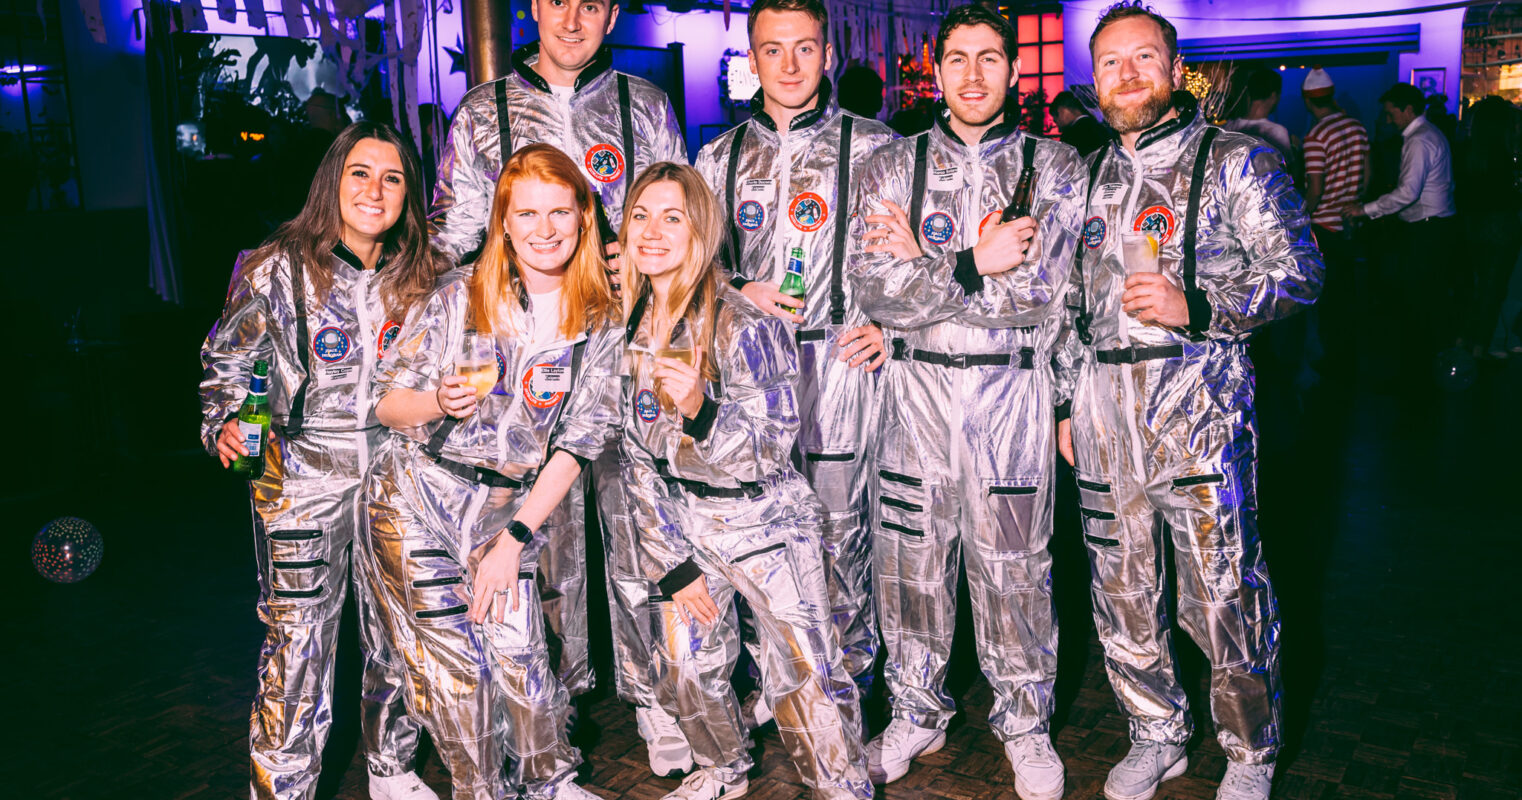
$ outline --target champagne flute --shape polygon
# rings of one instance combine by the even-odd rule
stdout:
[[[496,355],[493,338],[468,329],[464,334],[460,350],[455,363],[456,374],[466,378],[467,383],[475,390],[478,401],[485,398],[498,382],[498,375]]]

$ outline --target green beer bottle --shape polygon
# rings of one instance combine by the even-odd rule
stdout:
[[[254,365],[254,373],[251,379],[249,392],[237,415],[239,429],[242,435],[242,443],[248,452],[247,456],[240,457],[231,465],[234,471],[252,480],[261,477],[264,472],[264,453],[269,439],[271,415],[267,400],[267,385],[268,363],[263,360],[257,360]]]
[[[804,260],[804,254],[801,247],[793,247],[790,252],[785,278],[782,283],[779,290],[783,294],[797,299],[801,302],[796,307],[782,306],[796,313],[801,309],[806,292],[803,276]]]

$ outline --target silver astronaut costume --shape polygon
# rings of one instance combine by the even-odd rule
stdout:
[[[213,454],[222,425],[236,413],[245,396],[255,359],[270,362],[269,402],[273,417],[264,473],[251,484],[260,596],[257,611],[268,631],[259,658],[259,685],[251,718],[252,794],[255,798],[309,798],[314,795],[333,710],[334,657],[354,544],[361,541],[364,524],[362,483],[384,430],[367,424],[371,372],[401,326],[386,318],[378,287],[384,263],[368,273],[358,257],[341,244],[333,250],[333,284],[325,302],[319,302],[307,269],[295,270],[280,256],[235,276],[224,312],[202,345],[202,441]],[[352,558],[363,658],[362,735],[369,772],[382,777],[407,771],[416,747],[417,727],[404,713],[401,665],[388,646],[364,576],[365,560]],[[292,286],[300,284],[300,303]]]
[[[830,84],[824,81],[817,107],[793,119],[787,131],[780,133],[755,100],[752,120],[712,140],[698,155],[695,165],[729,212],[729,229],[741,252],[730,283],[739,288],[752,279],[781,284],[791,248],[800,247],[804,251],[805,321],[795,332],[800,363],[798,465],[823,505],[823,540],[832,611],[848,671],[858,679],[869,678],[875,660],[877,635],[872,599],[866,493],[876,421],[876,375],[838,360],[837,341],[844,332],[868,323],[843,277],[852,189],[869,154],[894,136],[884,124],[842,111],[830,98]],[[805,221],[789,212],[812,200],[824,212]]]
[[[661,160],[687,163],[686,149],[670,100],[662,90],[647,81],[611,70],[611,52],[606,46],[578,76],[573,94],[562,100],[532,68],[538,57],[537,42],[512,53],[512,74],[473,88],[462,98],[443,148],[430,220],[434,242],[458,261],[478,248],[483,238],[501,166],[514,149],[538,142],[552,145],[586,168],[589,182],[613,231],[622,219],[625,192],[642,170]],[[646,706],[655,704],[649,683],[648,584],[635,560],[634,534],[621,488],[616,448],[610,448],[592,467],[605,548],[618,694],[627,701]],[[545,608],[561,651],[559,672],[574,696],[590,689],[593,677],[587,651],[585,584],[562,579],[559,563],[584,564],[584,502],[579,489],[574,489],[545,531],[556,543],[541,562],[541,587],[552,600]]]
[[[990,129],[976,146],[967,146],[949,130],[943,110],[930,132],[880,148],[864,169],[852,239],[860,243],[869,214],[886,214],[886,200],[908,210],[924,256],[907,262],[886,253],[852,255],[849,274],[859,303],[869,316],[890,328],[891,360],[884,366],[881,421],[873,495],[875,585],[894,717],[927,729],[945,729],[956,707],[943,688],[956,620],[958,566],[965,559],[980,665],[995,694],[989,723],[1001,740],[1046,731],[1053,704],[1057,637],[1048,552],[1054,501],[1054,411],[1052,353],[1065,319],[1064,299],[1082,211],[1083,167],[1074,148],[1019,133],[1010,108],[1004,122]],[[1035,168],[1032,215],[1038,222],[1039,263],[1026,263],[1004,273],[979,278],[971,253],[983,224],[993,224],[1011,200],[1028,157]]]
[[[652,580],[664,598],[701,576],[722,615],[712,627],[689,627],[670,600],[657,602],[656,694],[666,712],[678,718],[698,764],[729,782],[737,779],[752,767],[748,736],[729,677],[740,649],[733,600],[737,592],[747,600],[759,628],[765,695],[794,764],[818,797],[870,799],[873,791],[866,772],[857,689],[845,668],[830,614],[815,494],[790,462],[799,423],[795,395],[797,359],[791,326],[758,310],[733,288],[721,284],[712,353],[720,375],[693,421],[660,407],[648,367],[629,369],[640,349],[649,349],[649,325],[641,326],[645,301],[638,303],[627,330],[632,353],[626,361],[622,426],[628,489]],[[672,336],[672,347],[693,346],[692,334],[683,325]]]
[[[503,331],[496,336],[499,382],[469,417],[396,431],[379,459],[367,488],[375,596],[396,651],[401,654],[410,678],[405,695],[410,712],[427,728],[454,782],[454,797],[494,800],[519,792],[530,798],[552,797],[562,782],[572,779],[581,754],[567,742],[568,693],[551,662],[536,576],[547,537],[539,532],[520,554],[519,609],[503,608],[506,622],[497,622],[496,607],[483,626],[468,618],[476,570],[490,543],[506,528],[527,495],[538,472],[556,450],[566,450],[584,463],[604,451],[617,424],[621,330],[613,324],[578,338],[534,345]],[[412,320],[375,374],[375,393],[378,399],[394,389],[434,392],[452,364],[467,325],[468,285],[461,277],[441,286]],[[504,764],[508,759],[507,788],[502,785]],[[509,605],[506,594],[495,602]]]
[[[1112,143],[1091,158],[1090,204],[1084,228],[1077,326],[1078,376],[1072,404],[1072,424],[1084,533],[1092,564],[1094,609],[1112,687],[1129,718],[1132,739],[1184,744],[1191,734],[1186,697],[1176,675],[1164,576],[1164,522],[1171,531],[1177,575],[1179,621],[1210,658],[1212,711],[1221,745],[1232,761],[1271,763],[1280,744],[1279,620],[1256,526],[1256,425],[1253,407],[1253,372],[1245,341],[1256,328],[1312,304],[1321,289],[1322,267],[1303,206],[1277,154],[1252,137],[1218,130],[1199,117],[1189,94],[1174,94],[1180,118],[1141,134],[1134,156]],[[1151,231],[1161,237],[1160,271],[1184,291],[1190,312],[1186,331],[1141,324],[1120,309],[1126,272],[1118,232]],[[1207,138],[1214,138],[1204,159],[1196,158]]]

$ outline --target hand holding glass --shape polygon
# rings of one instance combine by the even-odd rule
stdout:
[[[497,383],[498,374],[494,344],[492,338],[473,331],[468,331],[464,334],[460,352],[455,363],[456,374],[466,378],[467,383],[475,390],[478,400],[483,399]]]

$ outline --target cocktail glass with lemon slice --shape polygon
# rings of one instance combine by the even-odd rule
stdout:
[[[1155,233],[1149,232],[1126,232],[1121,234],[1122,244],[1122,258],[1128,275],[1138,273],[1160,273],[1159,258],[1160,243]]]

